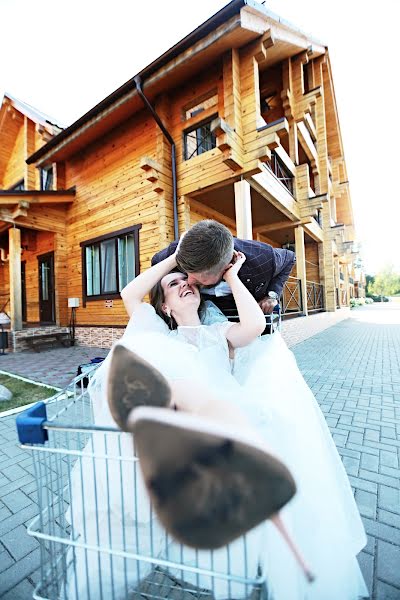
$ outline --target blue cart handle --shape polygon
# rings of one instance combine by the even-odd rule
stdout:
[[[16,422],[18,437],[21,444],[44,444],[48,439],[48,433],[46,429],[44,429],[43,425],[47,420],[46,404],[42,401],[37,403],[16,417]]]

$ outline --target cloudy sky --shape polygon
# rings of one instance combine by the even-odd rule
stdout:
[[[180,0],[153,0],[149,3],[133,0],[0,0],[0,97],[6,91],[57,119],[64,126],[74,121],[227,3],[219,0],[186,1]],[[400,0],[338,0],[334,3],[318,0],[266,0],[265,6],[329,46],[340,120],[358,236],[363,245],[363,256],[367,272],[374,272],[390,261],[400,272],[400,252],[397,243],[400,222],[399,163],[397,158],[400,136],[398,90],[399,79],[397,38],[400,15]]]

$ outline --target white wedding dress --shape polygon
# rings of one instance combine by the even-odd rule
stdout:
[[[228,548],[212,552],[212,565],[209,552],[200,552],[181,547],[165,534],[151,510],[139,469],[132,465],[132,436],[127,434],[95,434],[85,451],[98,456],[116,456],[114,461],[97,458],[93,469],[93,457],[84,458],[74,467],[71,480],[71,506],[67,516],[73,527],[73,533],[95,546],[104,546],[224,573],[229,569],[235,576],[256,578],[259,565],[265,574],[269,600],[359,600],[368,594],[356,557],[366,543],[366,536],[347,476],[319,406],[297,367],[294,357],[278,333],[258,339],[247,347],[236,350],[234,359],[230,361],[225,334],[226,328],[232,325],[225,320],[197,327],[181,327],[171,332],[149,304],[143,304],[132,317],[120,342],[153,364],[168,380],[189,379],[188,389],[198,381],[209,384],[213,391],[238,406],[246,414],[274,452],[291,470],[297,485],[297,494],[281,511],[284,522],[316,577],[314,584],[308,584],[284,541],[269,521],[260,525],[246,535],[246,557],[242,538]],[[153,569],[152,564],[102,553],[86,551],[78,547],[74,549],[74,562],[67,583],[68,598],[126,598]],[[200,588],[212,589],[214,600],[243,599],[250,595],[251,588],[245,589],[242,584],[172,569],[175,577]],[[108,357],[97,371],[89,387],[97,426],[115,425],[109,412],[105,392],[109,361]]]

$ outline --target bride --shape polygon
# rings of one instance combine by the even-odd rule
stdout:
[[[128,537],[137,541],[128,549],[139,552],[138,537],[130,534],[141,530],[141,552],[150,551],[144,530],[153,517],[146,501],[145,484],[155,505],[159,520],[177,539],[197,548],[218,547],[253,527],[246,538],[250,549],[246,567],[252,577],[256,577],[258,564],[266,574],[269,597],[278,600],[355,600],[368,595],[356,558],[367,541],[346,474],[318,405],[299,372],[293,356],[278,333],[259,339],[265,323],[260,308],[237,277],[245,257],[238,252],[236,262],[223,274],[236,300],[240,322],[235,325],[221,320],[210,325],[202,325],[200,318],[209,309],[202,307],[197,287],[189,285],[185,275],[176,271],[176,254],[172,255],[140,275],[123,290],[122,295],[130,320],[123,338],[97,372],[90,387],[97,425],[109,425],[112,418],[124,431],[133,431],[145,481],[125,472],[122,496],[135,483],[136,494],[130,510],[124,516],[124,530]],[[183,492],[184,506],[198,504],[196,496],[203,493],[198,482],[181,485],[179,477],[166,482],[158,476],[166,465],[177,464],[184,480],[193,460],[193,449],[202,451],[205,471],[215,458],[208,453],[204,459],[204,438],[212,432],[215,440],[234,442],[249,462],[261,451],[262,479],[271,482],[275,475],[286,490],[271,502],[271,486],[266,486],[256,502],[250,505],[242,525],[230,518],[228,527],[219,527],[215,521],[202,537],[194,527],[182,531],[179,512],[169,497],[173,480],[177,499]],[[91,525],[96,520],[97,540],[107,517],[110,538],[110,517],[102,515],[102,504],[96,496],[97,516],[92,513],[95,503],[90,503],[90,490],[96,489],[99,497],[105,480],[98,468],[87,488],[85,515],[75,508],[73,523],[76,534],[85,525],[85,536],[89,539]],[[152,524],[151,552],[180,563],[177,543],[170,541],[168,549],[161,547],[161,530],[158,520]],[[111,515],[111,529],[121,529],[118,513],[122,504],[116,485],[107,481],[107,507]],[[231,545],[230,568],[235,575],[243,574],[243,548],[236,541]],[[225,581],[213,586],[214,598],[245,598],[242,586],[228,592]],[[252,495],[246,492],[257,484],[251,476],[241,473],[246,478],[238,501],[241,509]],[[228,485],[234,481],[229,472],[240,464],[228,451],[227,472]],[[301,557],[284,538],[288,531],[301,549]],[[76,500],[79,486],[73,482],[71,489],[72,506],[85,504]],[[214,559],[221,572],[225,554],[217,549]],[[113,588],[118,587],[118,563],[115,559],[112,571],[114,579]],[[205,553],[196,551],[196,564],[204,567]],[[76,569],[71,591],[82,587]],[[153,307],[142,301],[153,287]],[[88,474],[90,468],[80,465],[80,479]],[[202,576],[197,576],[197,586],[208,587]],[[107,568],[102,564],[101,572],[107,586]],[[129,454],[129,440],[125,437],[123,452]],[[306,564],[312,569],[316,579],[310,584],[311,574]],[[140,578],[132,575],[131,585]],[[113,530],[114,546],[118,536]]]

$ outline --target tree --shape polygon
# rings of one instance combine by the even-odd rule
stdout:
[[[395,272],[393,265],[388,265],[380,272],[376,275],[373,282],[369,286],[369,292],[376,295],[383,296],[390,296],[400,292],[400,274]]]
[[[372,293],[371,290],[375,281],[375,276],[367,275],[366,276],[366,294],[370,294]]]

